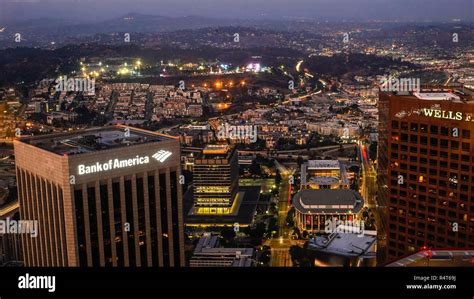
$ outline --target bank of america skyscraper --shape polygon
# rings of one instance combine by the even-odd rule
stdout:
[[[36,238],[28,236],[21,238],[25,266],[184,266],[184,242],[182,197],[180,181],[180,154],[179,141],[172,137],[133,128],[119,126],[99,128],[60,134],[23,138],[14,142],[21,219],[38,221],[38,234]]]

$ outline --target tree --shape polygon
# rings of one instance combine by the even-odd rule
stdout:
[[[302,247],[296,245],[292,245],[289,250],[290,254],[293,264],[298,265],[300,264],[300,262],[304,255]]]
[[[279,169],[276,170],[275,182],[277,186],[280,184],[282,179]]]
[[[225,244],[229,244],[233,242],[236,235],[236,233],[232,227],[227,227],[227,226],[223,228],[221,232],[221,236],[223,239],[225,243]]]
[[[305,256],[306,257],[303,257],[300,261],[300,267],[311,267],[311,262],[309,258]]]
[[[376,142],[372,142],[369,147],[369,156],[371,160],[376,160],[377,156],[377,149],[378,143]]]
[[[349,171],[355,173],[357,175],[359,173],[360,169],[357,165],[353,165],[349,167]]]
[[[259,260],[264,266],[268,266],[269,262],[270,264],[271,256],[271,251],[270,247],[265,245],[265,246],[262,247],[262,251],[260,256],[260,260]]]
[[[273,203],[270,203],[269,213],[272,214],[276,214],[278,213],[278,209],[277,208],[276,203],[272,202]]]
[[[302,236],[305,240],[307,238],[309,234],[308,233],[305,229],[302,234]]]
[[[261,175],[261,171],[260,166],[255,159],[254,161],[253,159],[252,163],[249,168],[250,173],[254,176],[258,176]]]
[[[301,164],[302,165],[304,161],[302,157],[300,156],[298,156],[297,159],[297,163],[299,168],[301,168]]]
[[[249,234],[251,238],[261,239],[265,233],[266,231],[266,227],[265,223],[261,222],[259,222],[254,229],[251,229]]]
[[[288,211],[286,219],[286,223],[287,223],[289,227],[293,227],[295,223],[294,224],[294,219],[295,211],[294,207],[291,207]]]
[[[273,217],[269,219],[268,230],[269,233],[271,233],[275,231],[278,232],[279,227],[277,223],[277,218],[275,217]]]
[[[271,168],[275,167],[275,163],[274,159],[270,159],[267,164],[268,167]]]

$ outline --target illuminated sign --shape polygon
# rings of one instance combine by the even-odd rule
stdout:
[[[454,120],[470,122],[474,121],[474,114],[472,113],[465,113],[461,112],[449,111],[437,109],[429,109],[423,108],[422,111],[424,116],[442,119]]]
[[[127,159],[111,159],[104,163],[97,162],[94,164],[86,165],[82,164],[78,165],[78,175],[82,175],[103,172],[118,169],[127,168],[140,165],[145,165],[150,163],[150,156],[141,156],[137,155],[136,157]],[[172,153],[168,151],[161,150],[152,155],[154,159],[162,163],[172,155]]]
[[[462,112],[457,112],[441,110],[433,109],[423,109],[423,111],[424,115],[430,117],[446,119],[457,120],[462,120],[463,116]]]
[[[168,151],[160,150],[152,156],[155,159],[160,162],[164,162],[172,153]]]

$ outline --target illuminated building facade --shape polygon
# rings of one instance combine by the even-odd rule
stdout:
[[[292,201],[292,205],[295,209],[295,224],[301,231],[316,232],[325,232],[325,221],[332,221],[336,219],[342,221],[351,221],[358,220],[360,212],[363,206],[364,202],[360,194],[353,190],[349,189],[337,189],[333,190],[325,189],[304,189],[296,193]]]
[[[179,141],[172,137],[133,128],[118,126],[27,138],[14,141],[14,146],[21,219],[38,220],[38,236],[34,238],[22,237],[23,258],[26,266],[169,266],[184,266],[184,237],[181,187],[179,183],[180,173],[180,154]]]
[[[474,248],[474,177],[474,103],[472,95],[469,91],[443,90],[434,90],[403,94],[387,93],[380,93],[379,104],[380,114],[378,166],[379,204],[388,208],[381,217],[386,220],[387,242],[387,256],[389,261],[404,255],[414,253],[424,246],[435,249],[452,248]]]
[[[236,199],[238,187],[238,158],[237,151],[227,145],[208,145],[203,151],[200,156],[195,158],[193,171],[194,195],[194,214],[230,214],[235,213],[237,200]]]

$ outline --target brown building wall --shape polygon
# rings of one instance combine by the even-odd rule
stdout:
[[[25,235],[22,240],[23,253],[26,266],[164,266],[184,266],[184,238],[182,208],[182,195],[179,183],[180,167],[180,150],[178,141],[170,138],[159,142],[154,142],[83,154],[64,156],[18,141],[14,142],[17,172],[21,219],[38,221],[39,233],[37,239]],[[123,159],[133,158],[137,155],[148,155],[151,163],[95,173],[79,175],[78,168],[80,164],[90,165],[96,162],[104,163],[114,158]],[[168,229],[169,246],[166,248],[168,260],[165,264],[162,245],[164,236],[161,232],[164,224]],[[162,163],[155,160],[150,156],[162,149],[174,153]],[[162,208],[160,194],[166,194],[167,210],[167,223],[161,223]],[[164,193],[160,191],[159,174],[165,175]],[[127,222],[132,229],[127,233],[124,228]],[[149,178],[151,178],[155,188],[149,189]],[[114,195],[119,197],[118,205],[114,206]],[[80,255],[80,248],[85,248],[85,256]],[[150,197],[150,190],[154,191],[155,197]],[[118,194],[113,186],[118,183]],[[117,227],[122,234],[117,236]],[[153,198],[154,207],[149,206]],[[179,212],[172,213],[172,207]],[[118,246],[116,240],[118,236],[120,241]],[[140,189],[136,186],[140,181]],[[173,181],[174,189],[170,189]],[[155,220],[151,223],[152,215]],[[178,260],[174,262],[174,255]],[[119,256],[118,251],[124,256]]]
[[[381,93],[380,98],[381,115],[381,122],[387,120],[380,131],[379,154],[379,201],[387,205],[386,224],[388,261],[418,250],[424,246],[432,248],[474,248],[474,121],[474,105],[449,101],[420,100],[414,97],[395,96]],[[442,110],[429,116],[425,114],[424,109]],[[404,179],[401,185],[399,178]]]

